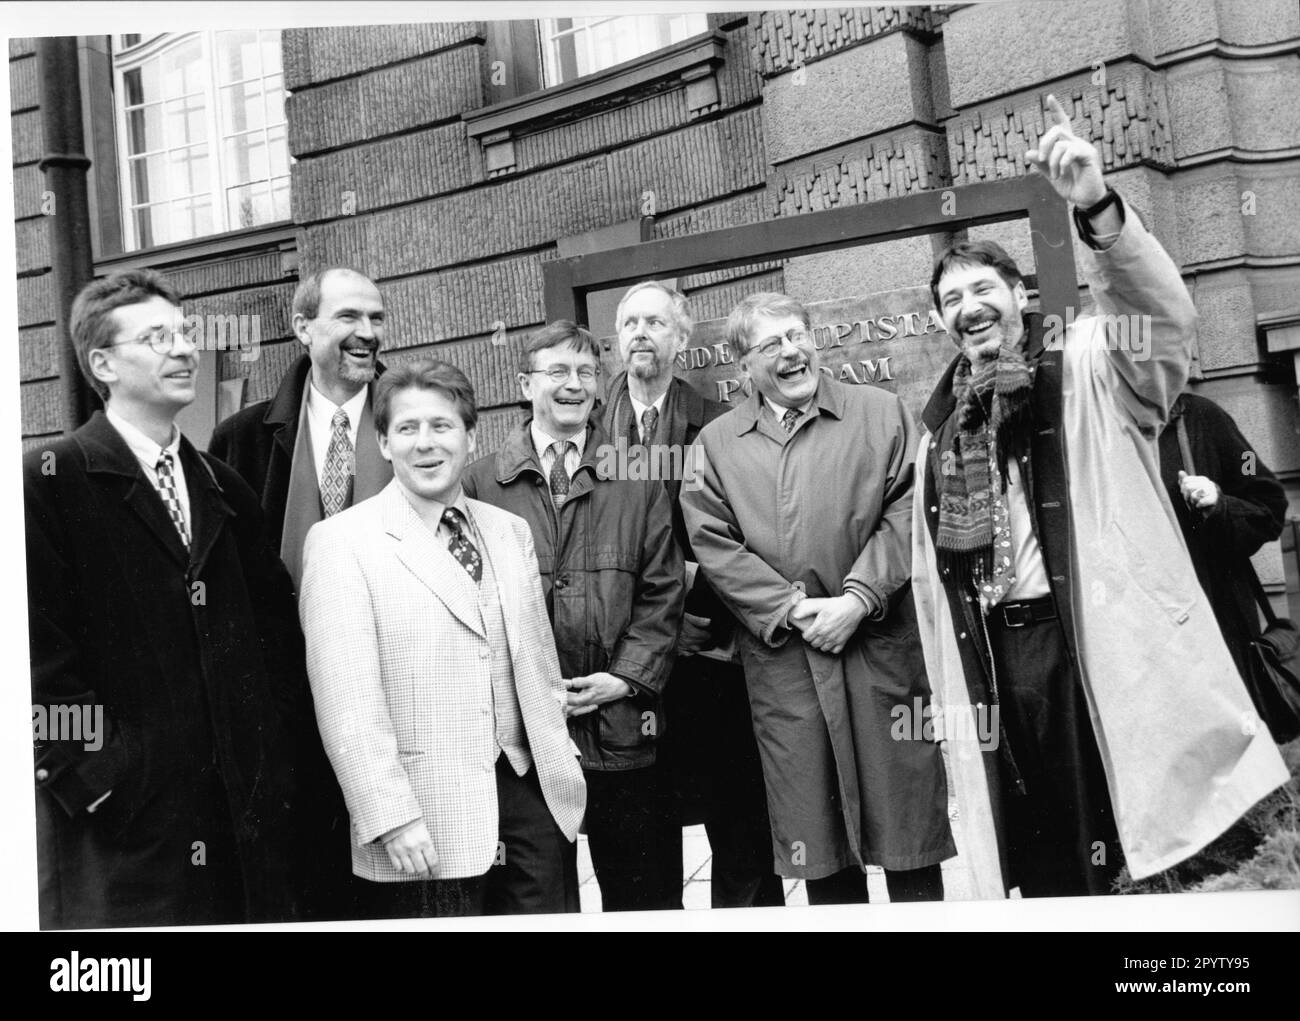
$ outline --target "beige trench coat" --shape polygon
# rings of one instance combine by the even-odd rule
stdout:
[[[1255,713],[1194,571],[1160,477],[1156,440],[1188,376],[1196,313],[1174,263],[1129,208],[1122,234],[1106,252],[1091,252],[1083,264],[1098,314],[1077,319],[1064,334],[1063,415],[1076,573],[1071,579],[1082,677],[1129,872],[1140,880],[1199,852],[1260,799],[1289,778],[1279,752]],[[913,547],[914,595],[938,721],[951,722],[970,699],[925,516],[923,485],[916,486]],[[972,727],[948,739],[952,785],[959,803],[958,848],[973,870],[976,898],[1004,895],[985,777]],[[1110,343],[1107,316],[1145,315],[1146,345]],[[923,433],[916,463],[925,465],[932,436]]]

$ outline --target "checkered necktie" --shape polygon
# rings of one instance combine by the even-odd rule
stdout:
[[[467,536],[462,525],[462,516],[460,511],[452,506],[443,512],[442,521],[452,534],[448,544],[448,550],[465,569],[476,583],[480,582],[482,575],[482,565],[479,552]]]
[[[569,441],[555,441],[550,448],[554,455],[554,460],[549,476],[549,485],[553,503],[557,509],[562,505],[569,491],[570,481],[565,464],[565,458],[568,450],[573,444]]]
[[[792,434],[794,430],[797,420],[801,417],[803,413],[800,409],[792,408],[786,410],[781,420],[782,425],[787,434]]]
[[[342,408],[338,408],[332,418],[332,430],[321,482],[321,496],[325,517],[332,516],[344,508],[348,498],[353,470],[354,449],[348,434],[350,424],[348,415]]]
[[[187,551],[190,549],[191,542],[179,499],[175,483],[172,454],[168,450],[163,450],[156,465],[156,469],[160,494],[167,508],[170,517]]]
[[[659,417],[658,410],[652,406],[643,410],[641,418],[643,442],[648,445],[653,441]]]

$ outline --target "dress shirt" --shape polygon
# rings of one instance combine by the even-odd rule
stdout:
[[[561,442],[560,438],[551,436],[539,427],[535,418],[530,425],[531,436],[544,476],[549,478],[555,456],[550,446],[556,442]],[[581,461],[585,447],[587,432],[585,427],[567,440],[574,445],[566,450],[564,468],[571,481]]]
[[[105,416],[127,443],[132,452],[140,462],[148,479],[165,503],[159,484],[157,469],[157,463],[164,449],[172,454],[172,472],[177,495],[188,534],[192,537],[193,531],[189,495],[183,465],[179,456],[180,430],[173,424],[172,439],[166,447],[161,447],[140,430],[114,411],[110,401],[105,407]]]
[[[658,421],[662,423],[663,413],[663,407],[666,396],[666,391],[651,405],[644,404],[632,395],[629,387],[629,396],[633,409],[636,426],[642,443],[646,442],[643,425],[643,415],[648,408],[653,407],[658,415]]]

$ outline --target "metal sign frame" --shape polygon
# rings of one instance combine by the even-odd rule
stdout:
[[[652,279],[836,250],[853,246],[959,230],[974,226],[1027,218],[1029,222],[1041,309],[1062,310],[1079,302],[1069,209],[1045,178],[1035,173],[1020,178],[930,191],[680,237],[646,242],[601,252],[543,262],[546,320],[568,319],[587,326],[586,296],[592,292]]]

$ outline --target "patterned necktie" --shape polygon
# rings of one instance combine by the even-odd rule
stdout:
[[[569,441],[555,441],[550,448],[554,455],[554,459],[549,478],[550,491],[554,505],[558,509],[563,503],[569,491],[570,481],[565,464],[567,450],[574,445]]]
[[[354,449],[348,434],[350,422],[347,413],[339,407],[332,417],[332,430],[321,481],[321,497],[325,516],[330,517],[344,508],[350,491],[353,468]]]
[[[782,425],[787,434],[792,434],[796,423],[803,413],[800,409],[791,408],[786,410],[781,420]]]
[[[659,416],[657,409],[652,406],[644,410],[641,417],[643,442],[648,445],[654,440],[656,427],[658,422]]]
[[[461,511],[453,507],[449,507],[443,512],[442,521],[452,533],[447,549],[465,569],[476,583],[481,582],[482,568],[480,554],[468,537],[463,527]]]
[[[175,484],[172,455],[168,450],[163,450],[156,465],[159,488],[170,517],[179,534],[183,544],[188,552],[191,543]]]

